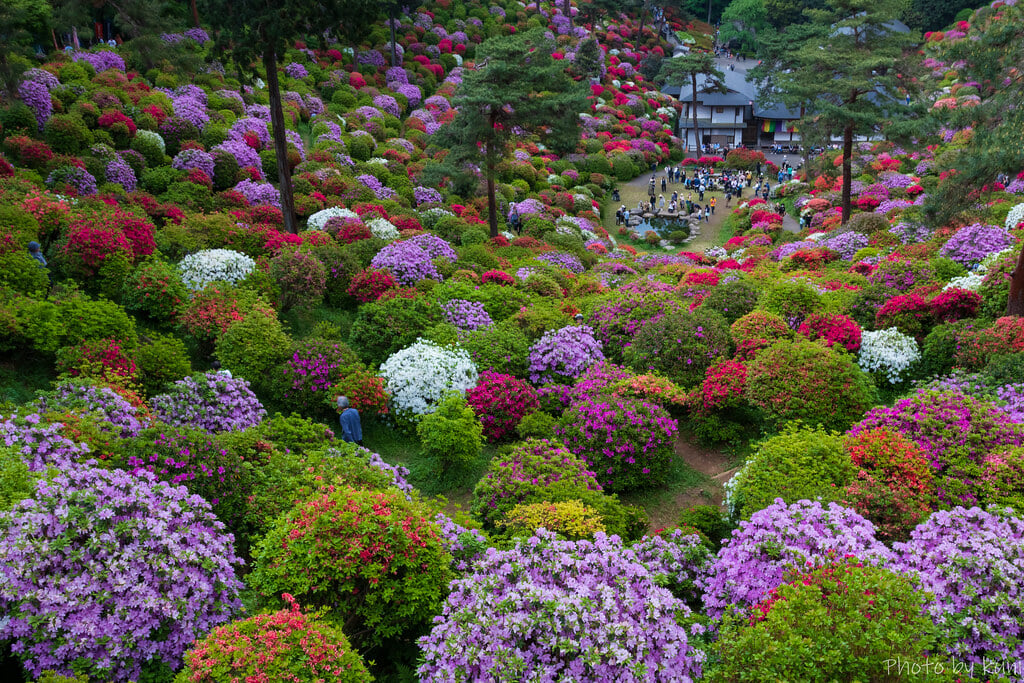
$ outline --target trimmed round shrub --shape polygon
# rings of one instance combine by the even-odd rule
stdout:
[[[266,417],[266,412],[246,380],[214,372],[196,374],[176,382],[167,393],[153,397],[149,403],[154,413],[161,421],[173,426],[190,426],[212,433],[241,430],[258,424]]]
[[[216,629],[193,645],[185,657],[185,667],[175,679],[176,683],[219,683],[229,676],[249,680],[288,681],[303,683],[329,680],[341,683],[369,683],[373,678],[341,629],[325,621],[321,612],[303,613],[293,596],[284,595],[288,608],[273,613],[261,614]]]
[[[430,634],[419,640],[423,661],[417,673],[426,682],[456,680],[519,682],[533,678],[545,680],[627,680],[641,677],[638,667],[642,665],[643,677],[655,680],[700,677],[703,653],[688,644],[686,628],[677,622],[677,616],[690,614],[685,603],[659,584],[671,571],[655,560],[644,561],[635,550],[624,547],[619,539],[598,534],[594,541],[557,541],[553,532],[541,531],[507,551],[489,551],[466,576],[453,582],[450,595]]]
[[[459,345],[469,351],[471,357],[478,368],[524,378],[527,374],[527,363],[530,345],[529,339],[519,326],[508,320],[491,326],[471,331],[460,336]]]
[[[942,631],[946,652],[956,660],[977,665],[1012,667],[1024,659],[1024,640],[1020,627],[1024,614],[1024,523],[1013,509],[992,507],[988,509],[955,507],[951,510],[935,512],[912,532],[909,542],[894,544],[895,561],[893,569],[917,578],[921,588],[934,596],[925,609]]]
[[[240,321],[232,323],[216,342],[216,356],[225,369],[244,378],[249,378],[258,385],[266,382],[272,370],[286,358],[291,345],[291,341],[277,317],[255,311],[250,313]]]
[[[699,308],[692,312],[669,313],[660,319],[651,321],[642,326],[625,352],[626,363],[639,372],[652,372],[660,374],[684,387],[693,387],[702,381],[707,370],[717,359],[732,357],[732,338],[725,318],[715,311]]]
[[[600,513],[595,509],[576,500],[552,503],[545,501],[537,503],[521,504],[514,507],[497,524],[513,537],[528,537],[534,535],[538,529],[545,529],[555,533],[560,537],[570,540],[592,539],[596,533],[605,531]]]
[[[398,297],[360,305],[352,325],[349,342],[363,361],[371,365],[383,363],[387,358],[414,343],[423,332],[441,319],[439,308],[422,298],[410,299]]]
[[[706,679],[710,681],[773,680],[830,681],[846,680],[879,681],[892,679],[897,663],[919,667],[927,661],[932,671],[953,669],[931,655],[939,644],[939,631],[922,611],[927,597],[906,577],[855,560],[836,558],[836,562],[796,575],[772,592],[748,614],[738,614],[724,620],[713,650],[719,663]]]
[[[718,618],[731,606],[735,605],[744,610],[764,600],[771,591],[782,584],[787,571],[825,564],[848,555],[867,561],[876,562],[889,559],[892,553],[875,538],[875,526],[850,509],[831,502],[826,508],[821,503],[804,500],[788,505],[782,499],[753,514],[749,521],[741,521],[731,538],[725,540],[704,586],[705,611],[711,617]]]
[[[845,352],[830,349],[819,343],[806,341],[782,341],[760,352],[749,364],[745,394],[748,401],[762,410],[768,419],[777,423],[794,420],[801,420],[811,425],[820,425],[826,429],[845,430],[863,415],[875,401],[875,392],[871,381]]]
[[[746,280],[738,280],[714,286],[702,302],[702,306],[718,312],[730,325],[755,309],[760,293],[758,288]]]
[[[607,351],[607,358],[613,362],[620,363],[624,362],[624,351],[631,345],[638,330],[650,321],[658,320],[668,313],[681,312],[684,306],[670,293],[658,292],[637,293],[633,292],[615,292],[605,301],[594,308],[586,318],[589,325],[593,328],[595,337]]]
[[[679,424],[660,406],[640,400],[598,395],[585,397],[575,402],[565,411],[555,433],[565,444],[568,449],[585,460],[594,471],[603,488],[614,492],[655,486],[667,478]]]
[[[9,289],[32,297],[43,298],[50,287],[50,281],[48,277],[48,269],[40,267],[40,264],[25,251],[0,255],[0,288]]]
[[[759,443],[745,465],[727,484],[728,507],[735,518],[748,519],[755,512],[769,506],[778,498],[790,504],[804,499],[819,500],[826,503],[842,501],[845,487],[854,476],[854,466],[843,446],[843,439],[837,432],[829,432],[790,423],[780,434]]]
[[[250,290],[238,289],[224,283],[211,283],[191,296],[178,313],[177,322],[182,332],[191,337],[202,346],[209,347],[235,322],[240,321],[253,312],[259,312],[269,316],[277,316],[272,307],[256,293]]]
[[[322,301],[326,289],[327,273],[325,266],[313,253],[300,249],[286,249],[270,260],[270,274],[280,290],[278,302],[282,310],[295,307],[312,308],[316,306]]]
[[[162,392],[169,383],[182,379],[193,372],[185,344],[174,336],[153,334],[135,351],[135,360],[139,374],[139,381],[146,396],[153,396]]]
[[[74,466],[49,478],[39,479],[31,497],[0,516],[0,597],[7,617],[0,626],[0,632],[28,672],[36,677],[46,670],[112,681],[135,681],[147,673],[167,676],[181,665],[182,656],[193,640],[229,619],[241,608],[235,568],[241,564],[234,552],[231,538],[212,514],[207,502],[181,488],[156,482],[152,475]]]
[[[466,392],[466,400],[481,422],[486,438],[493,443],[512,436],[517,426],[524,416],[540,409],[536,390],[524,380],[518,379],[510,375],[496,373],[491,371],[485,371],[480,374],[478,384]]]
[[[288,593],[304,604],[329,608],[328,617],[338,623],[345,623],[360,647],[375,647],[390,638],[420,628],[439,612],[444,596],[442,589],[451,578],[451,557],[445,550],[436,527],[429,522],[430,513],[425,506],[408,500],[398,490],[368,491],[332,485],[278,519],[254,552],[254,569],[249,584],[266,597]]]
[[[421,339],[412,345],[392,355],[381,365],[379,372],[385,383],[385,389],[391,395],[394,411],[399,417],[414,421],[420,416],[434,411],[439,401],[451,391],[463,393],[476,385],[478,378],[477,370],[466,351],[455,347],[446,347]]]
[[[436,410],[423,416],[417,426],[417,433],[420,439],[424,455],[445,470],[452,468],[464,468],[476,460],[481,454],[483,443],[483,428],[472,409],[468,406],[464,397],[456,392],[447,396],[437,405]]]
[[[138,265],[124,281],[122,299],[124,305],[127,310],[144,315],[155,321],[164,322],[173,320],[182,303],[187,300],[188,292],[176,267],[157,257],[150,257]]]
[[[789,339],[793,334],[784,320],[779,316],[759,310],[754,310],[732,323],[730,330],[734,340],[738,345],[751,340],[766,340],[770,342]]]

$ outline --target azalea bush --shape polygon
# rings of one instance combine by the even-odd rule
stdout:
[[[192,642],[215,626],[230,620],[242,607],[237,595],[242,587],[234,573],[241,563],[234,553],[232,538],[210,512],[209,503],[179,487],[158,483],[152,475],[85,467],[74,467],[37,482],[33,494],[9,512],[0,513],[0,600],[8,617],[0,627],[0,632],[30,674],[37,677],[47,670],[124,682],[139,680],[140,675],[167,675],[181,665],[183,655]]]
[[[491,550],[475,564],[469,574],[453,582],[452,591],[430,634],[419,640],[423,661],[417,672],[421,680],[521,681],[535,675],[551,679],[609,680],[630,678],[700,676],[704,653],[689,644],[686,629],[677,622],[676,615],[689,613],[685,604],[659,585],[659,578],[669,573],[655,562],[645,562],[616,538],[598,534],[594,541],[557,541],[553,533],[541,530],[509,550]],[[632,578],[624,583],[616,578],[627,574]]]
[[[338,625],[345,623],[359,645],[370,648],[402,633],[416,630],[438,612],[445,597],[443,589],[450,579],[450,558],[442,545],[437,529],[430,523],[428,511],[420,504],[408,500],[396,490],[370,491],[332,485],[280,517],[254,551],[254,569],[248,582],[268,600],[287,592],[306,605],[330,609],[327,616]]]
[[[434,411],[439,401],[449,392],[463,393],[475,386],[478,380],[478,371],[465,350],[443,346],[427,340],[420,339],[413,344],[390,356],[379,369],[386,390],[391,396],[392,407],[397,416],[405,420],[416,421],[418,417]]]
[[[858,365],[865,372],[876,373],[879,379],[891,385],[900,384],[911,378],[915,371],[916,365],[921,359],[921,353],[915,339],[894,327],[875,331],[865,331],[862,336],[861,348],[858,357]]]
[[[486,438],[492,442],[501,441],[514,433],[515,428],[525,415],[535,411],[539,408],[537,393],[528,383],[513,376],[489,371],[485,371],[480,374],[478,384],[466,392],[466,400],[482,423]]]
[[[586,397],[573,403],[565,412],[555,432],[570,450],[585,460],[594,471],[603,488],[613,491],[650,487],[662,482],[667,477],[679,424],[660,406],[640,400],[620,399],[607,396]]]
[[[161,421],[171,425],[191,426],[213,433],[244,429],[257,424],[266,416],[266,412],[246,380],[213,372],[196,374],[174,383],[167,393],[153,397],[149,403],[154,413]]]
[[[700,308],[692,313],[673,313],[647,323],[639,330],[625,354],[627,365],[640,372],[653,371],[663,375],[683,387],[691,387],[701,382],[708,367],[721,357],[730,358],[732,350],[732,341],[728,325],[723,317],[715,311]]]
[[[821,339],[827,346],[840,345],[851,353],[855,353],[860,349],[862,337],[862,331],[855,321],[847,316],[840,314],[811,314],[800,325],[797,332],[811,340]]]
[[[225,249],[213,249],[201,251],[187,256],[178,264],[182,281],[190,290],[198,290],[213,282],[218,281],[236,284],[247,277],[255,267],[255,263],[252,258],[236,251]]]
[[[569,326],[545,333],[529,350],[529,380],[535,384],[554,382],[571,383],[593,364],[605,360],[601,344],[594,337],[592,328],[586,326]]]

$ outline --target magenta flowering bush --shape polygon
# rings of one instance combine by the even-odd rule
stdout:
[[[491,442],[499,441],[514,434],[516,427],[525,416],[539,409],[539,403],[537,391],[525,381],[510,375],[487,371],[480,373],[478,384],[466,392],[466,400],[483,425],[484,435]]]
[[[136,681],[145,670],[158,671],[161,666],[176,670],[191,643],[219,624],[229,621],[241,607],[235,569],[241,564],[232,547],[233,540],[202,498],[189,494],[186,489],[156,482],[152,475],[74,467],[37,483],[34,495],[0,517],[0,600],[7,618],[0,622],[0,638],[11,642],[11,650],[34,677],[49,669],[65,675],[86,674],[89,678],[114,681]]]
[[[780,498],[775,503],[753,514],[749,521],[741,521],[739,527],[724,543],[704,585],[705,612],[714,619],[720,618],[730,606],[749,607],[758,603],[768,596],[769,592],[781,585],[787,571],[825,564],[846,556],[853,556],[864,561],[878,562],[890,559],[892,554],[875,536],[875,526],[851,509],[831,502],[826,508],[820,502],[804,500],[788,505]]]
[[[1024,441],[1024,426],[1014,422],[1011,416],[994,405],[956,391],[939,391],[919,390],[915,395],[898,401],[891,407],[877,407],[869,411],[862,420],[851,428],[850,435],[881,428],[903,434],[923,449],[936,473],[938,499],[945,504],[972,504],[977,501],[974,481],[987,454],[1004,446],[1020,446]]]
[[[568,449],[585,460],[594,471],[602,487],[612,492],[655,486],[667,477],[679,424],[661,407],[641,400],[599,395],[578,400],[569,406],[555,430]]]
[[[339,382],[344,375],[347,368],[354,366],[358,360],[354,353],[343,344],[325,340],[313,339],[300,343],[290,357],[281,367],[279,380],[282,400],[288,408],[306,413],[321,407],[329,390]]]
[[[149,403],[154,413],[161,421],[173,426],[191,426],[213,433],[242,430],[260,423],[266,415],[264,408],[250,388],[249,382],[243,379],[230,377],[214,372],[196,374],[175,382],[167,393],[153,397]]]
[[[955,507],[951,511],[937,511],[911,532],[910,541],[894,544],[895,571],[917,577],[922,589],[935,596],[925,609],[944,633],[947,652],[952,659],[977,665],[1016,666],[1024,659],[1024,635],[1021,625],[1024,620],[1024,522],[1013,509],[992,507],[988,509]]]
[[[432,257],[424,248],[410,240],[388,243],[374,256],[371,262],[371,267],[375,269],[386,269],[402,284],[410,285],[424,279],[442,280],[441,277],[432,261]]]
[[[30,471],[41,472],[52,466],[62,470],[75,467],[75,463],[85,460],[91,451],[85,443],[77,443],[63,435],[64,427],[59,423],[42,425],[40,416],[34,412],[25,416],[13,415],[5,417],[0,414],[0,442],[5,446],[12,447],[18,452]]]
[[[536,385],[552,382],[568,383],[574,380],[593,364],[605,360],[601,344],[594,337],[593,330],[588,326],[568,326],[556,330],[545,332],[539,341],[532,345],[529,352],[529,380]]]
[[[471,573],[452,582],[450,594],[430,634],[419,640],[423,661],[417,673],[426,682],[472,681],[577,680],[610,682],[629,680],[692,680],[700,675],[705,653],[689,645],[686,629],[677,622],[677,615],[689,615],[687,605],[658,584],[668,571],[654,562],[645,563],[634,549],[624,547],[618,537],[598,533],[593,541],[558,541],[552,532],[542,530],[508,550],[491,549],[473,565]]]

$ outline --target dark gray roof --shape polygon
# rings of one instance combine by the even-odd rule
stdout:
[[[767,107],[761,107],[755,104],[753,108],[753,116],[765,119],[786,120],[800,119],[800,112],[796,109],[791,109],[783,105],[779,104]]]
[[[755,88],[753,84],[746,81],[745,75],[741,72],[725,71],[723,81],[729,92],[723,94],[716,91],[705,92],[709,81],[703,76],[698,76],[697,80],[698,100],[701,104],[712,106],[741,106],[750,104],[754,98]],[[688,83],[682,86],[665,86],[661,92],[668,94],[682,101],[690,101],[692,97],[692,86]]]

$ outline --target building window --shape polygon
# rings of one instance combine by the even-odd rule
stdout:
[[[724,113],[724,107],[716,107],[715,112],[720,114],[723,113]]]

